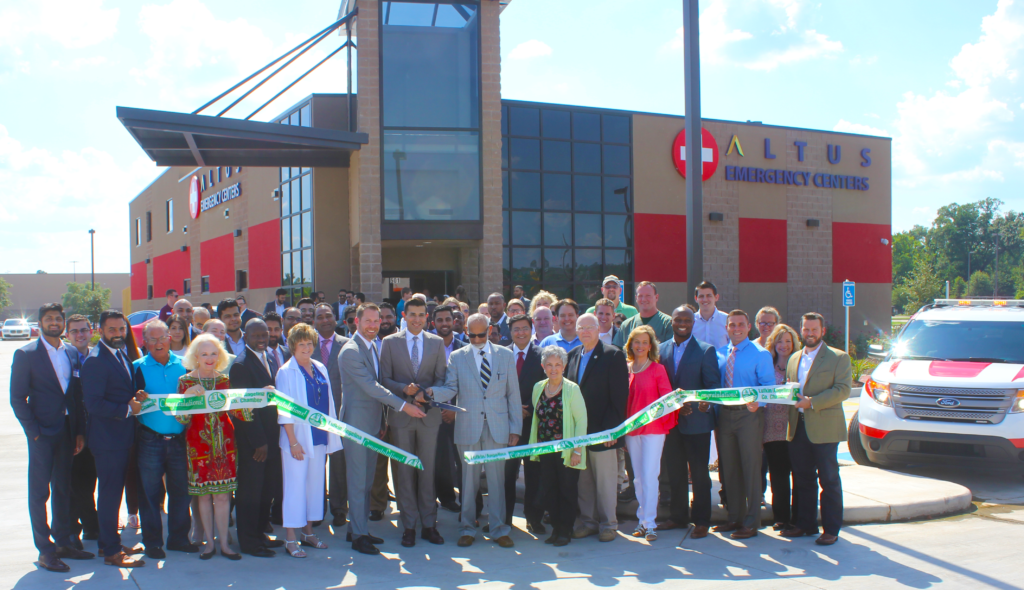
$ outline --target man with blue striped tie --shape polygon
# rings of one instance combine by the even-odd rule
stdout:
[[[522,412],[518,380],[514,356],[508,348],[493,345],[488,340],[489,319],[480,313],[468,317],[466,329],[471,346],[466,346],[450,354],[444,386],[434,386],[430,392],[436,401],[448,401],[458,395],[458,405],[466,410],[455,417],[455,441],[459,452],[499,449],[517,444],[522,428]],[[501,547],[508,548],[515,546],[509,535],[511,527],[505,523],[504,462],[497,461],[489,463],[463,466],[462,497],[468,499],[475,498],[481,469],[486,472],[488,491],[489,536]],[[467,547],[474,542],[476,535],[474,501],[463,501],[458,547]]]

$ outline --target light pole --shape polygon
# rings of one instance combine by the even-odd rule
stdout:
[[[699,53],[699,11],[698,0],[683,0],[684,50],[684,93],[686,152],[686,212],[687,292],[691,297],[696,287],[703,279],[703,217],[702,178],[703,172]]]
[[[91,283],[90,290],[95,290],[95,276],[94,253],[94,238],[95,232],[94,228],[89,230],[90,238],[90,251],[91,273]]]

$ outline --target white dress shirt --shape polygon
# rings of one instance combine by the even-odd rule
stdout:
[[[72,368],[70,360],[67,355],[64,342],[62,341],[59,347],[55,348],[44,338],[39,338],[43,343],[60,384],[63,391],[67,392],[68,387],[72,374]]]
[[[230,334],[225,334],[225,342],[228,346],[229,351],[237,357],[244,353],[246,345],[244,341],[244,331],[237,342],[233,340]]]
[[[418,339],[418,350],[420,363],[422,364],[423,358],[424,336],[423,338],[424,331],[421,330],[419,334],[413,335],[410,331],[406,330],[405,334],[405,338],[410,360],[412,359],[412,351],[414,338]]]
[[[482,365],[482,357],[486,356],[493,374],[493,355],[491,349],[491,343],[488,341],[481,350],[472,345],[470,345],[473,349],[473,356],[476,364],[478,375]],[[483,356],[480,354],[482,349]]]
[[[798,365],[798,379],[802,391],[806,382],[807,376],[817,354],[821,350],[822,344],[820,341],[819,343],[814,349],[804,348],[801,353],[800,359]],[[798,409],[801,413],[805,412],[803,408]]]
[[[705,320],[700,312],[696,313],[692,336],[697,338],[698,341],[714,346],[718,350],[723,350],[729,343],[728,335],[726,329],[728,314],[715,308],[710,318]]]
[[[130,363],[127,358],[126,352],[122,349],[115,349],[107,345],[101,338],[100,343],[102,344],[118,359],[125,368],[129,375],[133,374],[132,373],[131,367],[130,367],[124,363],[126,362]]]
[[[599,340],[605,344],[610,345],[612,344],[613,335],[614,331],[614,327],[605,333],[599,333]]]
[[[277,314],[283,317],[284,313],[287,308],[287,305],[281,304],[279,304],[275,302],[275,310]]]

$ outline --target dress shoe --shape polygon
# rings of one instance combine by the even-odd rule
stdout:
[[[740,527],[739,523],[733,522],[715,526],[711,530],[714,532],[720,532],[722,533],[737,531]]]
[[[826,546],[835,544],[838,540],[838,536],[825,533],[817,538],[815,542],[818,545]]]
[[[475,541],[475,537],[467,535],[463,535],[465,536],[461,536],[457,543],[457,547],[468,547],[472,545]]]
[[[375,544],[380,544],[384,542],[384,540],[380,538],[370,535],[365,535],[368,539],[370,543]],[[346,536],[346,542],[353,542],[359,537],[354,537],[350,531]]]
[[[758,533],[756,529],[749,528],[744,526],[738,529],[730,535],[731,538],[736,540],[747,539],[751,538],[757,535]]]
[[[669,519],[656,525],[656,531],[664,531],[671,530],[679,528],[687,528],[688,525],[677,523],[673,519]]]
[[[84,546],[81,539],[76,537],[71,539],[71,545],[75,548],[80,550],[84,550]]]
[[[167,549],[171,551],[176,551],[186,553],[198,553],[201,549],[201,545],[196,543],[189,543],[185,545],[174,545],[176,546],[168,545]]]
[[[599,531],[585,527],[579,527],[572,532],[572,538],[576,539],[580,539],[588,537],[599,533]]]
[[[512,539],[507,535],[497,538],[496,543],[503,548],[510,548],[514,547],[514,543]]]
[[[251,551],[246,551],[245,553],[252,556],[256,557],[265,558],[270,558],[275,557],[276,553],[268,548],[263,546],[260,546]]]
[[[436,527],[431,527],[429,528],[423,528],[421,534],[421,538],[431,543],[431,544],[440,545],[444,544],[444,540],[438,532]]]
[[[124,554],[129,556],[141,554],[144,552],[144,547],[139,545],[132,547],[126,547],[122,546],[122,551]]]
[[[411,547],[415,546],[415,529],[405,529],[402,536],[401,543],[402,547]]]
[[[450,512],[455,513],[461,513],[461,505],[456,501],[452,500],[447,502],[441,502],[440,507]]]
[[[346,525],[348,521],[345,515],[335,515],[333,518],[332,525],[335,527],[340,527]]]
[[[371,510],[369,514],[369,521],[379,521],[383,519],[383,511],[377,510]]]
[[[285,541],[281,539],[274,539],[264,538],[263,546],[269,548],[275,548],[284,547]]]
[[[784,530],[790,526],[785,523],[781,522],[775,522],[772,527],[774,531],[780,531]]]
[[[809,536],[817,534],[817,531],[811,532],[805,531],[797,527],[791,527],[793,528],[786,529],[780,532],[780,536],[787,538],[797,538],[805,536]]]
[[[46,553],[44,554],[40,554],[35,564],[41,568],[50,571],[61,573],[70,572],[70,567],[63,562],[55,553]]]
[[[124,552],[118,552],[117,554],[110,556],[104,558],[104,564],[121,568],[130,568],[143,567],[145,564],[144,560],[127,556]]]
[[[609,529],[599,533],[598,538],[599,542],[603,542],[604,543],[614,541],[618,535],[616,530]]]
[[[690,535],[690,539],[700,539],[706,537],[708,533],[708,527],[703,525],[695,525]]]
[[[91,541],[95,541],[99,539],[99,531],[83,531],[82,536],[83,540]]]
[[[162,547],[152,547],[150,548],[146,548],[144,553],[146,557],[152,559],[157,560],[166,558],[166,554]]]
[[[543,542],[546,544],[553,544],[558,538],[558,533],[553,531],[550,536]]]
[[[83,560],[94,559],[95,554],[70,546],[57,547],[55,554],[57,557],[61,559]]]
[[[552,545],[555,547],[560,547],[570,544],[571,538],[566,536],[562,536],[555,539]]]
[[[527,522],[527,531],[535,535],[541,535],[546,534],[547,530],[543,523],[537,521],[533,522]]]
[[[372,543],[368,535],[358,537],[355,541],[352,542],[352,549],[366,555],[379,555],[380,553],[379,549]]]
[[[241,560],[242,558],[241,554],[237,553],[229,553],[222,550],[221,555],[230,560],[235,561]]]

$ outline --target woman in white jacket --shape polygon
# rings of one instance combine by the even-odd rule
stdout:
[[[299,420],[283,412],[278,413],[278,422],[282,425],[280,439],[283,468],[283,499],[282,506],[283,524],[286,529],[286,549],[292,557],[300,558],[307,557],[300,545],[321,549],[328,548],[312,531],[313,522],[324,519],[324,498],[326,455],[342,449],[342,442],[339,436],[311,426],[307,421]],[[276,389],[298,404],[332,417],[337,417],[326,366],[311,358],[317,339],[317,332],[307,324],[298,324],[289,331],[288,344],[293,356],[279,369],[276,379]],[[297,541],[297,531],[303,538]]]

